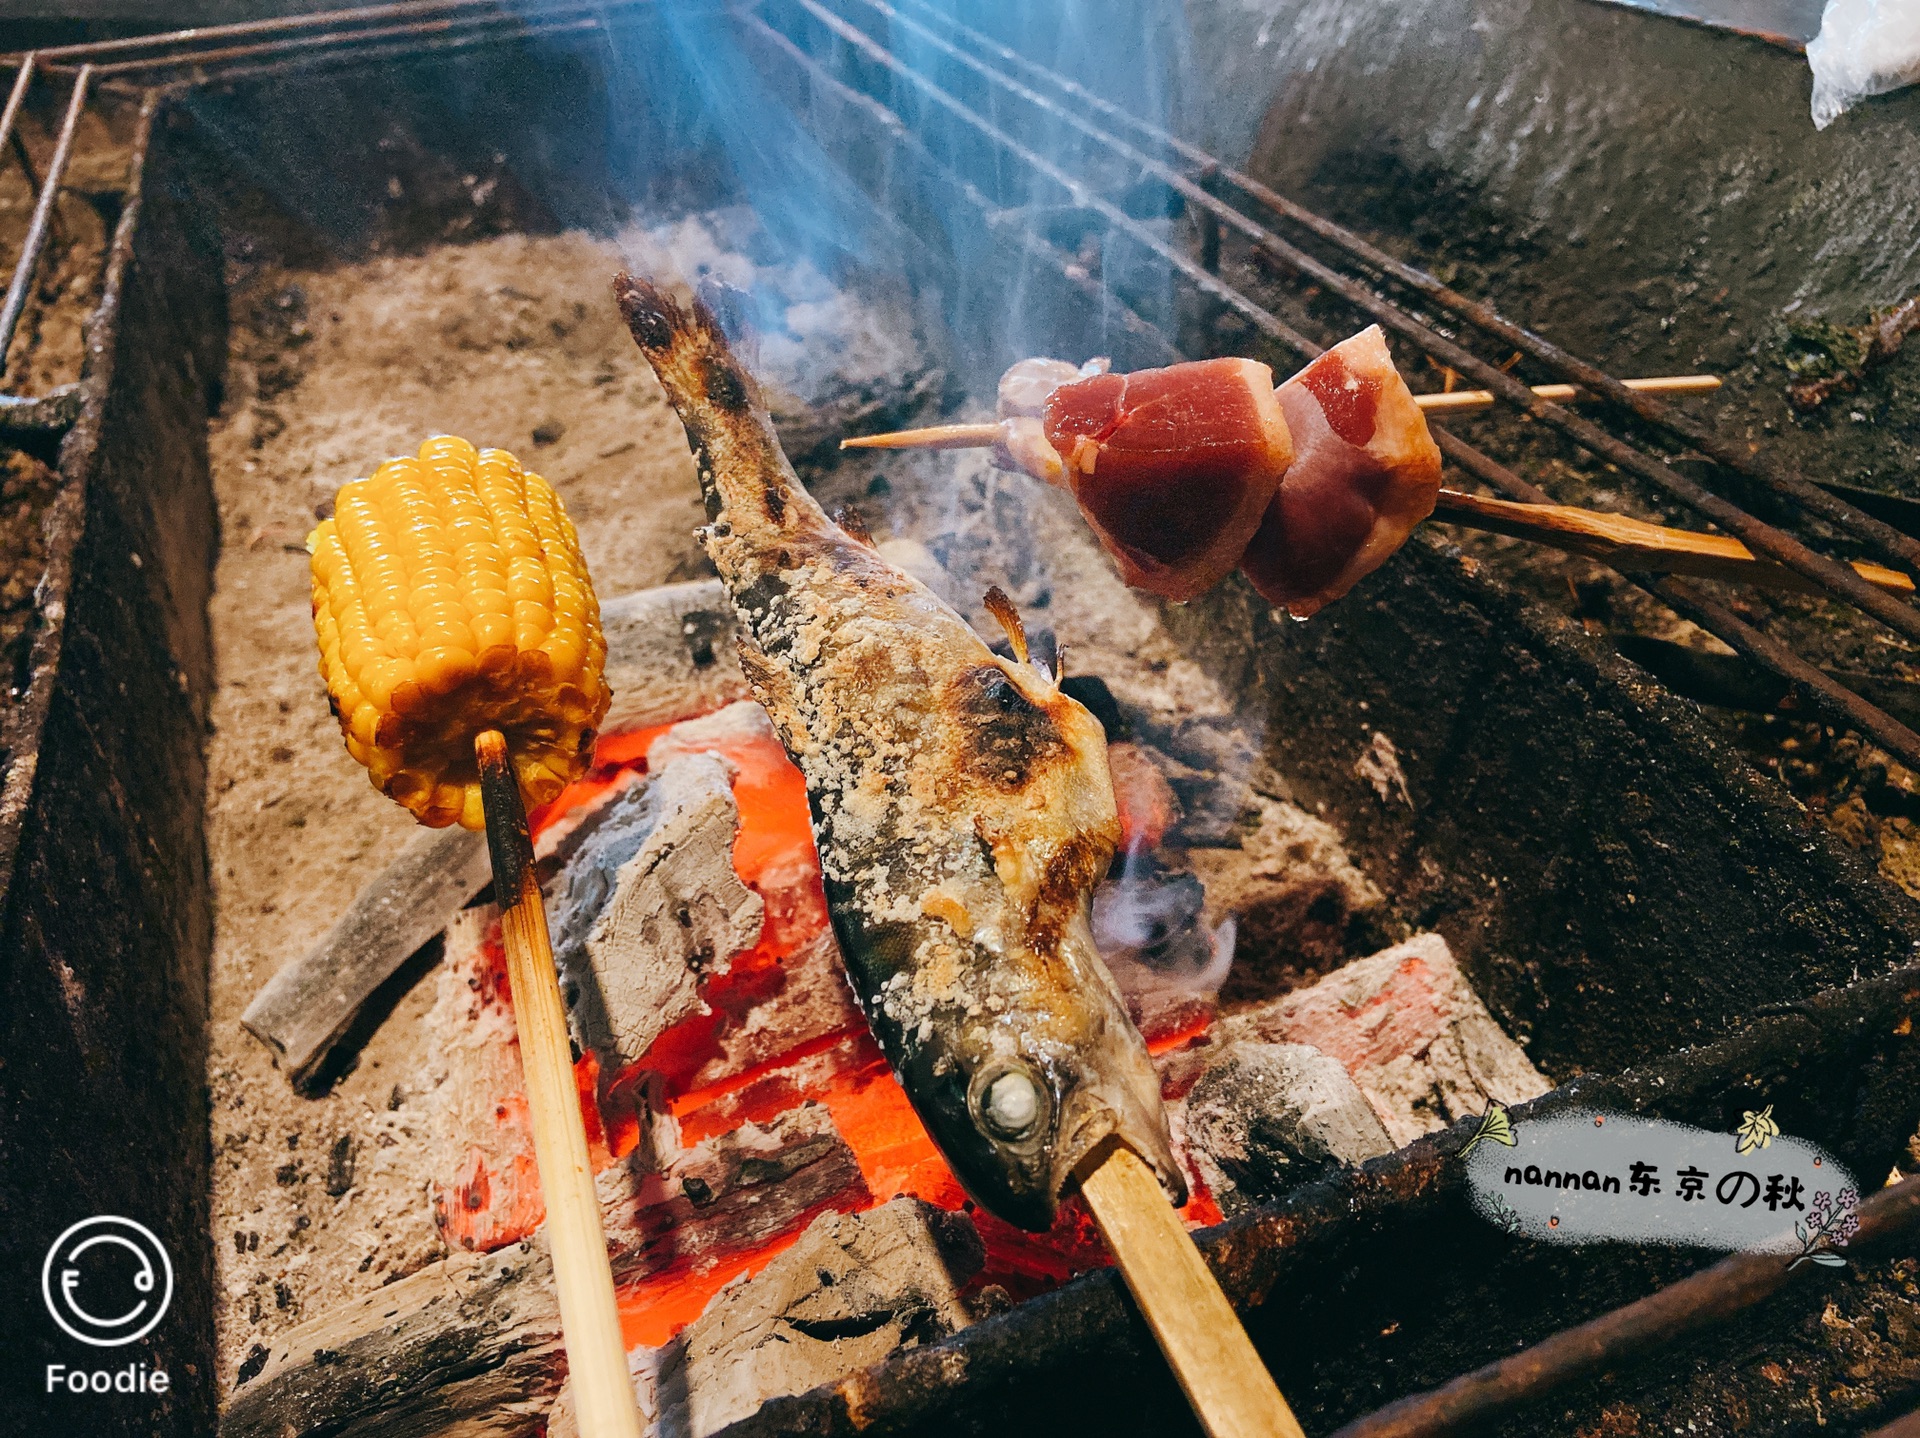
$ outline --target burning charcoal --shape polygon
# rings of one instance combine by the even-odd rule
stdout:
[[[1224,1213],[1232,1216],[1342,1165],[1354,1165],[1391,1151],[1394,1145],[1367,1100],[1339,1062],[1306,1045],[1242,1042],[1226,1044],[1185,1100],[1187,1142]]]
[[[1147,749],[1134,743],[1108,742],[1108,763],[1122,830],[1120,862],[1131,862],[1133,857],[1156,849],[1181,814],[1181,806],[1161,767]]]
[[[504,961],[496,936],[497,910],[488,905],[457,912],[447,925],[435,1004],[428,1018],[424,1067],[417,1088],[426,1091],[433,1171],[439,1178],[431,1194],[435,1220],[447,1242],[455,1248],[488,1250],[525,1235],[538,1223],[543,1211],[529,1165],[515,1159],[531,1152],[531,1135],[525,1122],[514,1018],[505,988]]]
[[[700,1438],[754,1412],[771,1397],[797,1394],[882,1361],[899,1348],[947,1336],[970,1321],[957,1291],[981,1267],[985,1251],[970,1219],[907,1197],[861,1214],[825,1213],[755,1278],[724,1288],[662,1358],[659,1394],[664,1430]]]
[[[603,1072],[610,1075],[643,1056],[663,1031],[702,1009],[698,983],[704,974],[725,971],[734,956],[757,942],[765,912],[762,901],[739,881],[730,855],[739,817],[724,765],[709,755],[690,755],[669,761],[652,783],[625,794],[571,844],[555,886],[552,910],[556,959],[577,1042],[601,1056]]]
[[[488,1253],[458,1252],[277,1335],[255,1381],[237,1391],[220,1430],[231,1438],[280,1438],[293,1426],[302,1432],[531,1432],[538,1424],[498,1429],[501,1414],[531,1415],[551,1401],[564,1368],[559,1318],[544,1232],[532,1225]],[[614,1163],[595,1177],[615,1282],[700,1270],[724,1256],[756,1252],[823,1211],[856,1210],[872,1202],[856,1160],[823,1106],[805,1102],[766,1125],[749,1124],[672,1155],[662,1172],[644,1173],[631,1163]],[[950,1292],[979,1266],[977,1238],[969,1251],[970,1224],[953,1243],[939,1220],[929,1220],[952,1277],[944,1285],[913,1255],[900,1282],[902,1315],[951,1312]],[[903,1264],[891,1261],[893,1228],[848,1245],[849,1254],[882,1278],[901,1274]],[[651,1404],[653,1364],[661,1351],[641,1349],[633,1356],[643,1404]],[[682,1191],[693,1177],[706,1187],[706,1199],[696,1207]],[[445,1361],[449,1352],[461,1356],[453,1371]],[[820,1266],[839,1274],[828,1256]]]
[[[1309,1044],[1342,1063],[1378,1114],[1396,1147],[1464,1117],[1484,1111],[1489,1098],[1510,1106],[1547,1092],[1548,1084],[1480,1002],[1440,935],[1427,933],[1336,970],[1312,986],[1236,1015],[1221,1024],[1221,1038]]]

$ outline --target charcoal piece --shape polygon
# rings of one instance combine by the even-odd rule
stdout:
[[[1164,870],[1146,859],[1130,863],[1097,890],[1092,904],[1092,925],[1097,947],[1112,969],[1134,964],[1162,975],[1187,976],[1212,965],[1216,953],[1203,917],[1207,892],[1199,879],[1189,872]]]
[[[1391,1151],[1394,1145],[1368,1101],[1339,1062],[1306,1045],[1241,1042],[1226,1045],[1190,1093],[1185,1104],[1185,1128],[1191,1154],[1197,1159],[1223,1212],[1231,1217],[1343,1165],[1353,1165]]]
[[[1489,1099],[1510,1106],[1546,1093],[1548,1085],[1523,1050],[1488,1013],[1440,935],[1427,932],[1371,956],[1348,963],[1313,984],[1258,1006],[1241,1009],[1222,1025],[1221,1038],[1309,1044],[1342,1063],[1371,1103],[1397,1148],[1462,1118],[1482,1114]]]
[[[602,1056],[602,1072],[613,1073],[642,1057],[666,1028],[701,1011],[700,979],[726,970],[733,957],[758,941],[764,915],[763,901],[740,882],[730,858],[739,817],[724,763],[708,755],[686,755],[667,763],[653,782],[620,795],[594,824],[563,846],[564,867],[554,883],[552,911],[556,960],[576,1042]]]
[[[565,1374],[564,1349],[544,1230],[487,1253],[459,1252],[277,1335],[249,1381],[233,1394],[221,1423],[222,1438],[282,1438],[286,1433],[481,1434],[526,1438],[537,1433]],[[595,1177],[613,1273],[619,1283],[766,1245],[824,1208],[848,1210],[872,1202],[855,1158],[821,1105],[805,1103],[763,1126],[750,1124],[667,1157],[661,1173],[641,1172],[630,1162],[610,1166]],[[653,1350],[639,1349],[633,1356],[642,1378],[636,1387],[651,1413]],[[698,1210],[681,1195],[683,1181],[698,1176],[708,1198]]]
[[[771,1397],[799,1393],[882,1361],[900,1347],[946,1336],[967,1325],[970,1318],[957,1290],[982,1267],[985,1250],[970,1218],[902,1197],[862,1214],[826,1213],[752,1280],[723,1289],[663,1357],[660,1374],[661,1433],[702,1438],[755,1411]]]

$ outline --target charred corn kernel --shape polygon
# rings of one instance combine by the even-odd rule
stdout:
[[[611,696],[603,677],[605,651],[596,600],[572,524],[552,487],[503,450],[478,450],[461,438],[440,435],[339,490],[334,513],[308,536],[321,673],[350,754],[367,767],[373,783],[429,826],[485,826],[472,744],[489,727],[504,731],[522,790],[530,806],[549,801],[584,770]]]

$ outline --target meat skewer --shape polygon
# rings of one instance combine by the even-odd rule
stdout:
[[[1325,356],[1278,389],[1296,458],[1279,480],[1266,522],[1249,543],[1240,564],[1262,595],[1302,616],[1337,598],[1396,549],[1421,519],[1430,518],[1537,542],[1629,570],[1684,574],[1808,592],[1808,582],[1783,566],[1761,560],[1731,537],[1659,526],[1614,513],[1568,506],[1517,504],[1435,487],[1427,499],[1430,469],[1437,479],[1437,455],[1427,455],[1405,401],[1422,414],[1478,406],[1493,399],[1485,390],[1413,396],[1386,374],[1384,348],[1356,344],[1377,331],[1369,329],[1328,353],[1372,352],[1353,356],[1379,380],[1378,397],[1412,441],[1381,466],[1339,462],[1340,451],[1305,403],[1306,381]],[[1170,598],[1189,599],[1220,577],[1219,553],[1237,530],[1237,520],[1219,524],[1210,566],[1177,573],[1138,562],[1137,553],[1161,542],[1150,533],[1136,534],[1125,552],[1115,544],[1112,524],[1102,524],[1103,495],[1095,474],[1074,477],[1047,436],[1047,393],[1085,388],[1091,375],[1105,375],[1102,361],[1077,369],[1058,361],[1028,360],[1016,364],[1002,381],[999,422],[940,426],[844,439],[841,448],[926,449],[995,448],[997,463],[1070,488],[1130,583]],[[1196,551],[1201,515],[1235,512],[1236,492],[1214,501],[1208,463],[1181,467],[1177,444],[1166,442],[1156,457],[1163,507],[1178,509],[1183,523],[1172,535]],[[1717,376],[1676,376],[1627,381],[1635,389],[1696,393],[1718,387]],[[1913,595],[1911,577],[1875,563],[1853,562],[1855,573],[1890,594]],[[1534,386],[1542,398],[1578,397],[1571,385]],[[1227,419],[1214,414],[1214,448],[1233,435]],[[1220,362],[1204,362],[1144,373],[1175,376]],[[1317,437],[1312,447],[1300,443],[1303,432]]]
[[[993,1214],[1033,1231],[1049,1228],[1062,1192],[1080,1185],[1124,1260],[1164,1270],[1123,1215],[1160,1235],[1187,1186],[1170,1148],[1157,1077],[1091,939],[1089,897],[1118,844],[1119,828],[1100,724],[1028,656],[1018,616],[1003,595],[988,596],[1015,654],[1002,660],[933,593],[832,522],[792,474],[751,378],[733,357],[710,311],[623,273],[614,283],[622,314],[688,432],[710,521],[700,533],[741,620],[741,667],[806,781],[829,912],[855,994],[917,1113],[967,1191]],[[1207,1274],[1212,1308],[1155,1309],[1185,1340],[1164,1343],[1206,1425],[1217,1434],[1301,1432],[1247,1340]],[[1202,1351],[1222,1367],[1193,1366]]]

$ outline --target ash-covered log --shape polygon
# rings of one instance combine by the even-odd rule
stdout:
[[[599,1056],[602,1073],[610,1076],[642,1057],[667,1028],[702,1010],[699,983],[706,974],[724,972],[735,955],[755,944],[761,932],[765,903],[738,879],[731,858],[740,815],[722,761],[702,753],[673,759],[649,782],[632,786],[611,803],[562,850],[564,867],[551,886],[556,958],[576,1043]]]
[[[1194,1083],[1233,1041],[1310,1045],[1342,1064],[1374,1109],[1396,1148],[1467,1116],[1481,1114],[1490,1098],[1508,1106],[1546,1093],[1549,1086],[1522,1049],[1487,1012],[1439,934],[1427,933],[1339,968],[1313,985],[1227,1017],[1216,1027],[1213,1043],[1178,1056],[1168,1068],[1176,1090]]]
[[[633,1365],[641,1406],[663,1436],[703,1438],[754,1412],[769,1398],[802,1393],[883,1361],[898,1350],[951,1335],[970,1321],[959,1291],[984,1262],[984,1248],[970,1218],[902,1197],[861,1214],[825,1213],[756,1277],[721,1289],[700,1317],[662,1351],[636,1355]],[[562,1388],[546,1438],[578,1438],[567,1390]]]
[[[296,1087],[323,1086],[334,1067],[328,1059],[370,997],[417,951],[442,931],[448,916],[471,899],[492,879],[482,838],[461,829],[419,835],[400,856],[365,885],[348,910],[312,950],[285,963],[257,995],[242,1019],[248,1029],[274,1052],[278,1065]],[[732,656],[734,620],[721,585],[714,580],[654,587],[608,600],[600,610],[606,646],[605,677],[615,694],[601,732],[618,734],[713,710],[746,697],[746,684]]]
[[[352,1438],[484,1433],[499,1438],[538,1433],[565,1371],[558,1312],[544,1239],[537,1233],[491,1253],[458,1253],[281,1336],[256,1374],[242,1381],[221,1423],[222,1438],[282,1438],[289,1433],[321,1433]],[[852,1210],[872,1201],[856,1161],[823,1108],[807,1103],[765,1126],[750,1125],[676,1155],[657,1172],[642,1174],[617,1163],[596,1179],[615,1280],[698,1270],[710,1256],[752,1249],[829,1210]]]

